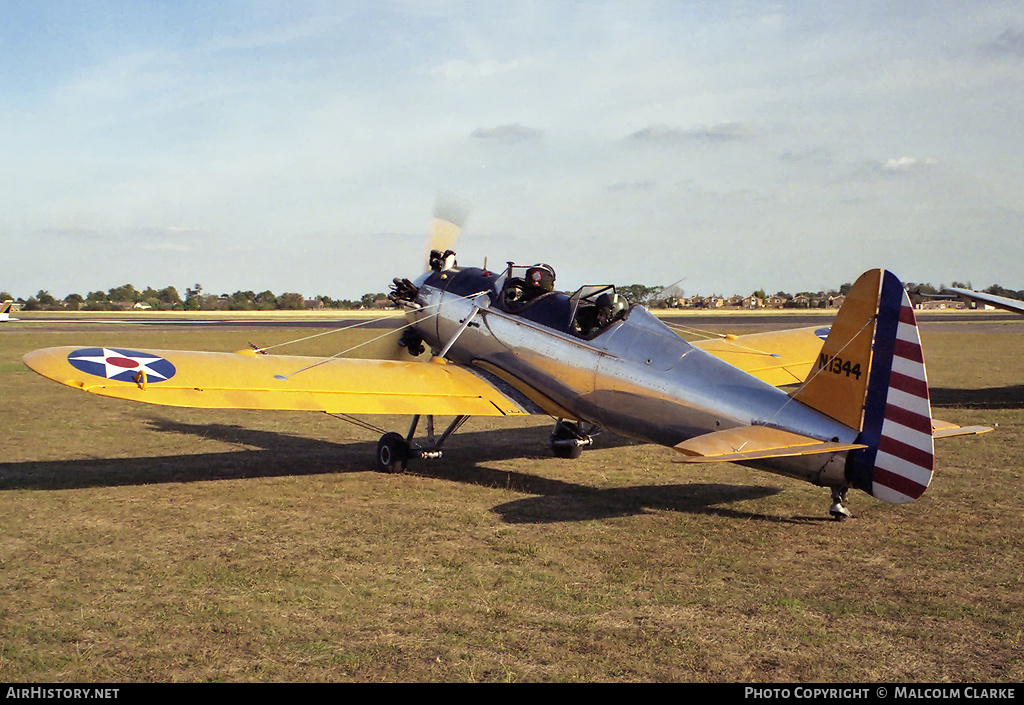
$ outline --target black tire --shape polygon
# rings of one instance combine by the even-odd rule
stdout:
[[[401,435],[393,432],[389,432],[383,435],[379,441],[377,452],[377,461],[378,471],[385,473],[392,473],[405,471],[410,454],[409,445]]]
[[[569,445],[554,445],[553,443],[552,448],[553,455],[558,458],[565,459],[577,459],[582,455],[583,447],[575,444]],[[571,425],[565,422],[560,422],[553,436],[553,441],[561,441],[574,439],[578,439],[579,435],[575,432]]]
[[[556,458],[567,459],[577,459],[581,457],[583,450],[582,446],[574,445],[567,446],[552,446],[552,452]]]

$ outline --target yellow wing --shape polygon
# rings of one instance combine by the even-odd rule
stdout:
[[[826,326],[820,326],[727,337],[726,338],[694,342],[693,345],[774,386],[797,384],[804,382],[817,358],[830,329]]]
[[[251,351],[224,353],[98,348],[60,347],[32,351],[23,357],[25,364],[40,375],[78,389],[105,396],[168,406],[241,409],[309,410],[352,414],[519,415],[540,411],[510,388],[501,391],[502,383],[441,360],[422,362],[256,355]]]
[[[675,463],[739,462],[762,459],[814,454],[827,454],[843,451],[868,448],[862,444],[821,441],[808,436],[762,426],[742,426],[694,437],[675,446],[681,455],[674,458]]]

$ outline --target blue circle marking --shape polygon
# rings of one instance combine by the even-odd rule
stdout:
[[[68,362],[77,369],[90,375],[127,382],[137,382],[139,373],[144,371],[146,383],[158,383],[171,378],[176,373],[176,369],[172,363],[162,357],[148,353],[124,349],[104,348],[87,348],[76,350],[68,355]]]

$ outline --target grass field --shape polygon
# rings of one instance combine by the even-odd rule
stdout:
[[[1024,461],[1024,326],[1024,322],[921,324],[936,416],[961,423],[999,424],[991,434],[941,442],[932,488],[916,503],[895,507],[851,491],[854,520],[829,522],[827,490],[731,465],[683,466],[671,463],[672,450],[605,436],[578,461],[553,459],[545,448],[549,419],[520,422],[471,420],[449,443],[443,460],[416,464],[406,475],[373,472],[377,434],[321,414],[197,411],[140,405],[87,395],[40,378],[22,365],[21,354],[39,347],[70,344],[227,350],[309,336],[311,328],[241,329],[81,325],[53,330],[18,324],[0,330],[0,681],[814,681],[1021,682],[1024,678],[1024,529],[1018,497]],[[378,332],[358,332],[314,339],[285,352],[327,355]],[[404,432],[408,418],[384,418],[372,422]]]

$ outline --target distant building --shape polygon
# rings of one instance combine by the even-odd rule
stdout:
[[[722,297],[711,295],[713,296],[704,297],[700,300],[699,307],[709,309],[720,308],[725,305],[725,301]]]
[[[931,301],[924,301],[916,307],[923,310],[962,310],[968,307],[962,300],[933,300]]]

